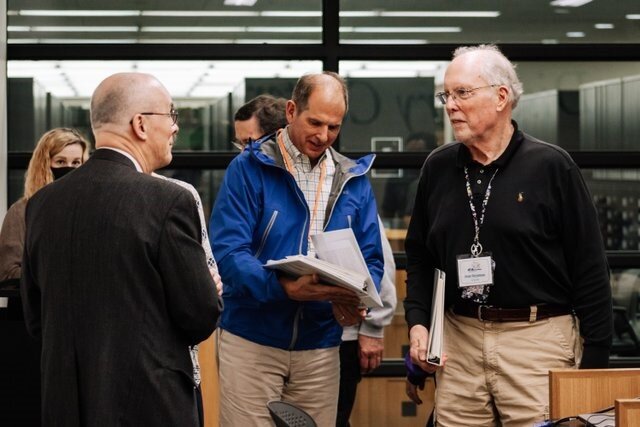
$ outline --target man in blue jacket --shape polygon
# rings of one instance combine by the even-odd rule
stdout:
[[[310,236],[325,231],[348,228],[353,230],[374,282],[378,288],[383,271],[383,259],[375,198],[366,174],[374,160],[372,154],[355,161],[338,154],[331,146],[337,137],[348,106],[348,96],[345,81],[333,72],[304,75],[300,78],[286,107],[288,126],[269,139],[257,141],[235,158],[228,168],[212,214],[210,229],[214,252],[225,287],[223,296],[225,307],[220,325],[219,350],[221,425],[272,426],[266,403],[271,400],[284,400],[294,403],[309,413],[319,425],[335,425],[339,378],[339,347],[343,326],[358,323],[364,314],[358,307],[358,298],[350,290],[321,284],[316,276],[308,275],[294,280],[263,267],[266,261],[296,254],[314,254]]]

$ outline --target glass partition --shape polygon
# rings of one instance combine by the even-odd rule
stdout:
[[[8,61],[8,83],[9,151],[30,151],[41,134],[52,127],[63,126],[74,127],[90,137],[89,100],[92,92],[102,79],[116,72],[134,71],[150,73],[158,78],[173,96],[178,109],[180,131],[175,151],[205,151],[228,152],[235,150],[230,143],[233,137],[233,115],[240,106],[250,99],[262,93],[270,93],[275,96],[289,98],[298,77],[309,72],[322,71],[322,61],[256,61]]]
[[[640,62],[542,62],[524,61],[516,64],[525,92],[513,114],[521,129],[535,137],[569,150],[600,151],[640,150],[640,70]],[[434,100],[434,93],[442,90],[447,61],[340,61],[340,72],[347,80],[351,96],[350,108],[342,129],[340,142],[342,151],[368,151],[387,152],[428,151],[454,139],[443,106]],[[411,139],[420,134],[423,141],[422,145],[411,144]]]

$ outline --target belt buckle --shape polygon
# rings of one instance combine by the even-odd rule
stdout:
[[[478,308],[477,312],[477,316],[478,320],[482,322],[485,321],[482,317],[482,308],[485,307],[489,308],[491,306],[485,305],[479,305]]]
[[[537,305],[531,305],[530,308],[529,322],[532,323],[536,322],[538,315],[538,309]]]

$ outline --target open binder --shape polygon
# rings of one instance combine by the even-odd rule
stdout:
[[[443,325],[444,309],[445,272],[436,268],[434,274],[433,294],[431,314],[431,322],[429,332],[427,351],[427,362],[434,365],[442,366],[442,359],[444,335]]]
[[[279,260],[268,260],[264,267],[274,268],[296,277],[308,274],[318,274],[322,282],[333,285],[341,286],[354,291],[359,296],[362,303],[368,307],[384,307],[368,270],[366,263],[351,229],[341,229],[322,233],[311,236],[318,258],[302,255],[288,256]]]

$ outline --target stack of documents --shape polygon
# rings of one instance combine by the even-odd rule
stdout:
[[[352,229],[343,229],[321,233],[311,236],[318,258],[301,255],[288,256],[279,260],[270,260],[264,265],[269,268],[275,268],[295,277],[308,274],[318,274],[322,282],[333,285],[341,286],[354,291],[360,298],[362,303],[368,307],[383,307],[378,293],[356,239]]]

